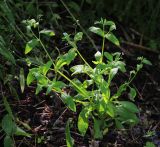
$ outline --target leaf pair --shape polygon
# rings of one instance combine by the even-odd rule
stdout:
[[[115,23],[111,21],[107,21],[106,19],[101,19],[101,21],[94,23],[97,24],[101,24],[103,28],[103,29],[102,29],[98,27],[93,26],[89,28],[90,31],[102,37],[103,38],[105,38],[117,46],[119,46],[120,45],[118,40],[116,36],[111,32],[116,29]],[[106,26],[109,26],[109,31],[106,33],[104,29],[105,25]]]

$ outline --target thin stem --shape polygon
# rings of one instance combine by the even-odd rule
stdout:
[[[104,51],[105,39],[104,24],[103,23],[103,36],[102,49],[102,53],[101,62],[103,62]]]
[[[84,91],[80,89],[78,85],[77,85],[70,79],[68,77],[58,70],[57,72],[67,80],[74,86],[82,93],[80,94],[84,94],[82,95],[86,97],[88,96]]]
[[[133,81],[137,74],[138,74],[139,70],[137,70],[133,77],[128,81],[128,85],[129,84]],[[143,64],[142,63],[143,59],[142,59],[139,65],[142,65],[143,68]]]
[[[75,48],[80,57],[88,67],[89,67],[93,70],[92,68],[88,63],[83,57],[80,52],[79,52],[77,48]]]

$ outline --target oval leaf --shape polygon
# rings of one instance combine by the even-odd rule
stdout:
[[[13,147],[14,146],[14,142],[12,138],[11,137],[7,135],[4,139],[4,147]]]
[[[82,109],[82,110],[79,115],[78,120],[78,129],[82,135],[85,135],[88,128],[89,122],[88,123],[89,113],[90,112],[87,108],[85,109],[86,108]]]
[[[122,107],[123,107],[131,112],[136,113],[140,112],[139,111],[139,110],[135,104],[131,102],[127,101],[119,101],[118,103],[122,105]]]

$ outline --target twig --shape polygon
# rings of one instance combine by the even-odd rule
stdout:
[[[160,53],[158,50],[154,50],[150,48],[137,44],[125,41],[123,41],[120,43],[127,45],[136,49],[144,50],[156,53]]]

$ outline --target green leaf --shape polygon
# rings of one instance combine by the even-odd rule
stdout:
[[[100,100],[99,99],[96,103],[96,107],[97,111],[101,114],[105,114],[106,110],[107,112],[106,105],[106,101],[105,103],[104,99]],[[99,97],[99,96],[98,95],[98,97]]]
[[[61,89],[67,85],[65,83],[61,81],[56,81],[55,79],[50,83],[52,84],[48,84],[48,86],[47,90],[46,95],[48,94],[53,90],[58,91],[56,92],[61,92]]]
[[[152,142],[146,142],[146,145],[143,147],[156,147],[154,143]]]
[[[85,135],[88,128],[89,123],[88,120],[90,113],[91,109],[90,111],[89,107],[85,106],[87,107],[83,108],[79,115],[78,120],[78,129],[83,136]]]
[[[26,45],[25,50],[25,54],[27,54],[34,48],[39,44],[39,40],[37,39],[33,39],[29,41]]]
[[[4,147],[14,147],[14,142],[12,138],[8,135],[4,138]]]
[[[152,65],[152,63],[148,60],[145,58],[142,60],[142,63],[149,65]]]
[[[28,86],[36,79],[34,75],[33,74],[33,70],[30,70],[27,76],[27,84]]]
[[[69,69],[73,72],[72,75],[84,73],[89,73],[91,71],[89,67],[86,65],[76,65],[72,67]]]
[[[36,94],[37,95],[41,90],[42,92],[42,90],[44,86],[38,83],[37,86],[35,95]]]
[[[104,36],[104,33],[102,29],[101,28],[92,26],[92,27],[89,28],[90,31],[102,37]]]
[[[74,57],[75,58],[77,54],[74,49],[72,49],[68,51],[69,52],[63,55],[59,57],[61,58],[57,61],[56,65],[56,69],[60,69],[61,68],[65,65],[67,64],[68,66],[70,64],[73,59],[74,61]]]
[[[141,68],[142,70],[143,65],[144,64],[137,64],[136,70],[139,71]]]
[[[43,75],[38,73],[34,73],[34,75],[36,78],[38,82],[38,84],[42,85],[43,86],[47,86],[49,81],[49,79],[47,79],[47,77]]]
[[[109,52],[104,52],[104,56],[110,61],[113,61],[113,57],[112,54],[108,53]]]
[[[10,51],[8,49],[8,47],[7,47],[5,42],[3,38],[2,37],[1,35],[0,37],[0,54],[5,58],[11,62],[15,65],[16,65],[16,62],[14,57]]]
[[[119,95],[120,97],[121,95],[124,91],[126,91],[128,84],[129,83],[125,83],[121,85],[118,89],[117,93],[115,94],[118,99]]]
[[[24,92],[25,84],[24,70],[22,67],[20,70],[20,75],[19,76],[20,82],[21,92],[23,93]]]
[[[5,109],[8,113],[11,118],[14,119],[14,117],[10,106],[8,102],[6,97],[3,97],[3,101],[5,108]]]
[[[137,94],[135,89],[130,87],[129,99],[130,98],[133,102]]]
[[[110,102],[108,102],[106,107],[107,109],[107,114],[113,118],[115,115],[114,109],[115,109],[114,105]]]
[[[103,121],[101,120],[97,120],[99,119],[94,118],[94,138],[97,139],[102,139],[103,138],[103,134],[101,126],[102,126]]]
[[[10,136],[14,134],[16,130],[16,125],[12,119],[12,117],[8,114],[7,114],[3,117],[2,122],[2,128],[6,134]]]
[[[120,71],[124,73],[125,72],[126,72],[125,64],[126,65],[124,62],[120,61],[117,61],[113,63],[113,66],[118,68]]]
[[[30,137],[32,136],[28,133],[24,131],[24,130],[17,126],[16,128],[16,132],[14,133],[15,135],[20,136]]]
[[[112,68],[110,71],[109,77],[111,78],[109,80],[111,81],[116,74],[117,74],[118,70],[118,68]]]
[[[83,87],[86,88],[87,88],[95,82],[92,80],[85,80],[83,83]]]
[[[114,30],[116,30],[116,26],[114,22],[112,21],[107,21],[106,25],[109,25],[110,26],[109,30],[110,32]]]
[[[51,36],[49,37],[55,36],[55,32],[53,30],[49,30],[46,29],[42,30],[38,33],[43,34],[47,35],[45,36]]]
[[[78,82],[78,80],[74,81],[74,83],[77,82],[79,83],[76,83],[77,86],[76,86],[72,83],[69,84],[75,89],[73,90],[76,90],[84,99],[88,99],[90,97],[89,93],[83,86],[83,85]]]
[[[116,109],[116,112],[118,117],[117,118],[122,124],[126,123],[130,125],[134,125],[138,123],[139,121],[139,120],[136,115],[137,114],[133,113],[127,109],[122,106],[118,106]]]
[[[120,101],[118,102],[121,106],[122,104],[122,108],[123,107],[131,112],[136,113],[140,112],[139,111],[139,110],[135,104],[131,102],[127,101]]]
[[[66,105],[67,103],[67,105],[72,111],[76,112],[76,107],[75,103],[73,99],[73,97],[72,97],[66,93],[64,91],[61,95],[62,99],[63,100]]]
[[[76,42],[82,40],[83,34],[82,32],[78,32],[74,37],[74,41]]]
[[[42,66],[39,67],[39,69],[43,75],[46,75],[48,71],[52,65],[53,64],[52,61],[48,61],[47,63]]]
[[[120,45],[119,41],[113,33],[109,33],[105,35],[106,40],[107,39],[114,44],[118,46],[120,46]]]
[[[70,124],[70,120],[68,120],[66,126],[65,130],[66,140],[67,147],[73,147],[74,143],[74,141],[72,137],[71,136],[69,122]]]
[[[108,21],[105,19],[101,18],[101,20],[94,23],[96,24],[100,24],[105,26],[109,26],[110,27],[109,30],[110,32],[116,29],[116,25],[115,24],[113,21]]]
[[[121,122],[117,119],[115,119],[115,124],[118,129],[124,129],[124,127]]]

